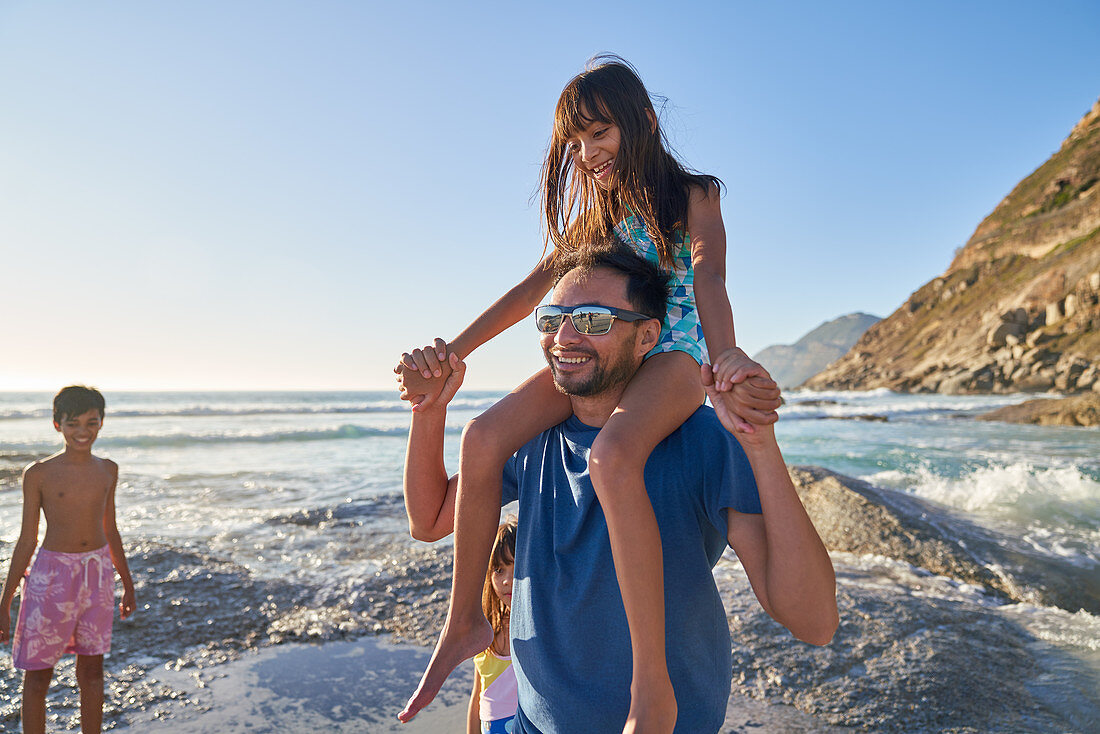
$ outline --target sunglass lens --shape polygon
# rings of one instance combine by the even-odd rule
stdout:
[[[610,329],[613,319],[612,315],[606,312],[577,309],[572,315],[573,324],[578,332],[588,335],[601,335],[607,333]]]
[[[536,324],[540,332],[545,333],[554,333],[559,329],[562,321],[562,314],[557,309],[543,308],[539,308],[536,312]]]

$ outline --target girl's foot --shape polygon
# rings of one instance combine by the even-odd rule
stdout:
[[[491,645],[493,638],[493,631],[486,619],[482,617],[469,624],[463,624],[448,620],[444,627],[428,665],[418,687],[398,717],[401,722],[407,723],[422,709],[432,701],[449,675],[460,663],[480,653]]]

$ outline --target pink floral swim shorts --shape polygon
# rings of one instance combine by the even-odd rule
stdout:
[[[115,596],[114,585],[114,568],[106,545],[96,550],[80,553],[68,553],[39,549],[30,572],[24,580],[18,619],[13,640],[13,662],[15,667],[26,670],[39,670],[53,667],[64,654],[99,655],[110,651]]]

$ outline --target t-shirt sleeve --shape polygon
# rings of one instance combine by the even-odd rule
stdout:
[[[505,464],[502,474],[502,498],[501,505],[502,507],[518,499],[519,455],[513,455]]]
[[[726,534],[728,530],[725,509],[730,508],[742,513],[759,515],[762,511],[756,481],[747,457],[738,442],[715,420],[718,434],[711,434],[712,451],[707,453],[711,458],[703,461],[705,509],[712,524]]]

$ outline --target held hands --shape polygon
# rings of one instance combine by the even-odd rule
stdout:
[[[739,438],[760,432],[768,433],[760,430],[773,424],[778,418],[776,411],[780,404],[780,389],[761,366],[762,376],[752,376],[735,383],[727,391],[719,391],[715,381],[715,374],[711,365],[703,364],[701,368],[701,379],[704,389],[714,408],[719,419],[725,428]]]
[[[404,353],[394,369],[399,387],[401,399],[409,401],[414,411],[418,409],[428,396],[441,391],[442,381],[452,371],[447,359],[449,345],[443,340],[437,337],[431,346]]]
[[[463,382],[466,366],[454,352],[447,355],[446,361],[441,367],[445,368],[446,377],[434,378],[430,381],[426,381],[428,392],[422,394],[406,396],[404,387],[402,387],[402,399],[410,400],[413,404],[411,409],[415,412],[424,412],[432,408],[444,408],[453,398]]]
[[[729,391],[733,386],[742,382],[751,377],[759,377],[770,381],[770,376],[763,366],[753,360],[738,347],[734,346],[724,351],[715,358],[712,363],[714,382],[718,391],[723,392]]]

